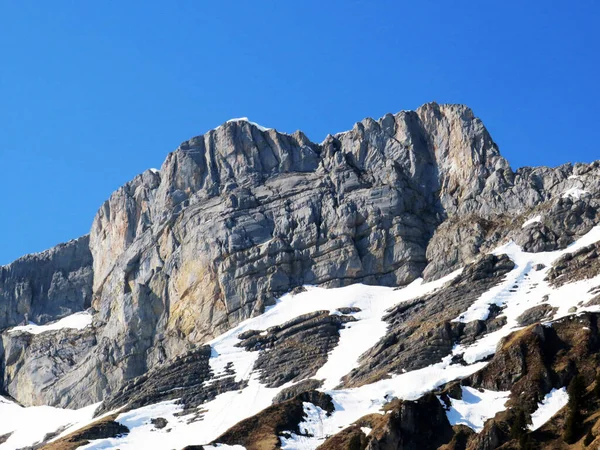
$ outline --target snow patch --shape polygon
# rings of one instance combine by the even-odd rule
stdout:
[[[62,329],[74,329],[81,330],[92,324],[92,315],[86,311],[83,312],[79,312],[65,317],[55,322],[44,325],[38,325],[32,322],[27,325],[17,326],[9,330],[9,332],[26,332],[32,334],[39,334],[50,331],[54,331]]]
[[[538,404],[538,408],[531,416],[532,423],[528,428],[533,431],[544,425],[553,416],[562,408],[567,405],[569,397],[566,388],[564,387],[559,389],[554,389],[545,396],[541,403]]]
[[[564,254],[573,252],[600,240],[600,226],[597,226],[565,249],[551,252],[529,253],[525,252],[513,242],[504,245],[493,251],[494,255],[507,254],[515,264],[513,270],[506,275],[504,281],[483,294],[466,312],[453,320],[466,323],[476,320],[484,320],[488,318],[490,305],[494,304],[504,309],[502,313],[506,318],[506,325],[500,329],[481,338],[470,346],[456,345],[452,355],[462,355],[465,362],[471,364],[494,354],[501,339],[521,328],[517,319],[521,314],[532,307],[545,303],[558,309],[552,320],[572,315],[572,307],[577,307],[577,313],[588,311],[600,311],[600,306],[578,307],[579,302],[584,303],[594,296],[589,291],[594,287],[600,285],[600,276],[567,284],[557,288],[551,287],[545,279],[553,263]],[[540,270],[533,269],[539,263],[545,267]]]
[[[246,122],[254,126],[263,132],[271,130],[271,128],[267,128],[249,120],[247,117],[242,117],[240,118],[234,118],[227,121],[226,123],[237,122]]]
[[[510,395],[510,391],[502,391],[478,390],[471,387],[461,387],[462,391],[462,400],[450,398],[451,405],[446,414],[451,425],[456,425],[461,424],[469,427],[478,433],[482,430],[484,425],[487,420],[493,417],[499,412],[505,410],[505,405]]]
[[[581,198],[583,196],[589,195],[589,192],[582,189],[576,187],[572,187],[563,193],[562,198],[571,198],[577,200]]]
[[[358,361],[361,355],[374,346],[385,334],[389,325],[382,318],[387,310],[398,304],[408,300],[422,296],[443,286],[461,273],[463,269],[460,269],[438,280],[423,284],[422,279],[418,279],[403,289],[397,290],[386,288],[368,287],[361,284],[359,299],[349,301],[343,289],[333,289],[325,290],[324,295],[328,296],[337,294],[342,297],[337,300],[341,303],[345,302],[347,306],[358,306],[362,311],[352,315],[359,321],[347,324],[340,332],[340,340],[338,344],[330,353],[326,362],[317,372],[314,379],[325,379],[323,389],[332,389],[339,385],[343,376],[359,365]]]
[[[532,224],[541,222],[542,217],[539,215],[528,220],[523,223],[522,228],[525,228]]]

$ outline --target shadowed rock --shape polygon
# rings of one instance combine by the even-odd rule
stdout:
[[[269,387],[278,387],[288,382],[300,380],[314,376],[318,370],[327,360],[329,352],[339,343],[339,332],[344,323],[356,321],[352,316],[338,315],[329,315],[329,311],[316,311],[296,318],[279,326],[270,328],[264,333],[246,333],[238,346],[243,347],[248,351],[260,351],[259,357],[254,365],[254,369],[260,372],[259,380]]]

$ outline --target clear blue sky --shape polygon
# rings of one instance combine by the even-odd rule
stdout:
[[[191,136],[201,134],[232,117],[248,116],[253,121],[288,132],[301,128],[313,141],[321,141],[327,133],[345,130],[366,116],[377,117],[431,101],[469,104],[483,120],[513,167],[598,159],[599,129],[600,3],[596,1],[370,1],[128,1],[0,0],[0,212],[0,265],[23,254],[44,249],[88,232],[95,212],[112,191],[147,168],[160,166],[167,153]]]

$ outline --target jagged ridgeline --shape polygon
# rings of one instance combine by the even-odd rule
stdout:
[[[113,193],[95,215],[89,235],[0,268],[1,389],[0,415],[15,418],[0,426],[0,448],[183,448],[189,445],[241,449],[423,449],[566,448],[563,428],[569,428],[567,440],[598,446],[600,390],[594,387],[599,356],[600,283],[598,258],[600,182],[600,163],[511,169],[482,123],[467,106],[427,104],[415,110],[357,122],[351,130],[329,136],[321,143],[313,143],[300,131],[288,135],[238,118],[181,144],[157,170],[147,170]],[[32,427],[26,423],[43,404],[52,418]],[[574,378],[584,387],[570,397],[567,388]]]

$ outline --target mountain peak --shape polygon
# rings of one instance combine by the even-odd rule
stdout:
[[[267,131],[271,130],[271,128],[267,128],[262,126],[257,123],[251,121],[246,117],[242,117],[240,118],[234,118],[227,121],[225,122],[228,123],[237,123],[241,122],[243,123],[247,123],[257,128],[261,131]]]

